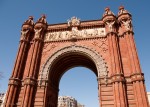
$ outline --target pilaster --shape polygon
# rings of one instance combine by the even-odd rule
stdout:
[[[55,87],[52,83],[48,86],[47,91],[47,96],[46,101],[47,99],[46,103],[47,101],[46,107],[57,107],[58,95],[59,89],[58,91],[57,87]]]
[[[148,100],[146,95],[146,91],[144,81],[144,76],[141,70],[139,61],[136,48],[134,38],[134,36],[132,24],[132,17],[130,13],[127,10],[126,11],[122,5],[119,9],[120,10],[118,14],[118,21],[120,25],[120,29],[119,31],[120,35],[125,37],[126,42],[129,54],[129,59],[131,66],[131,73],[130,77],[132,81],[133,85],[134,93],[137,107],[148,107]]]
[[[22,107],[31,107],[33,105],[32,102],[34,93],[32,92],[35,90],[36,84],[38,82],[36,82],[39,69],[40,59],[43,45],[44,35],[47,25],[46,18],[44,14],[35,24],[34,29],[35,34],[33,39],[32,41],[32,45],[31,47],[33,51],[32,52],[31,60],[30,65],[30,66],[27,77],[24,80],[25,84],[24,85],[24,99],[22,101]]]
[[[28,47],[30,39],[30,36],[32,32],[34,23],[33,22],[33,18],[31,15],[28,20],[24,22],[24,24],[22,26],[21,35],[19,47],[15,63],[12,75],[10,79],[9,80],[9,84],[7,93],[6,97],[5,106],[8,107],[8,106],[11,107],[15,105],[15,100],[17,96],[16,93],[20,87],[21,85],[22,71],[23,73],[24,68],[24,64],[26,57],[26,52],[28,51]]]
[[[121,59],[119,46],[118,39],[117,29],[118,29],[116,24],[117,22],[117,20],[114,14],[113,15],[113,11],[112,13],[108,7],[107,9],[106,7],[105,12],[103,16],[103,20],[105,24],[106,32],[109,44],[110,55],[111,65],[111,77],[113,82],[111,83],[113,84],[114,98],[115,100],[114,101],[115,107],[127,107],[127,101],[126,97],[124,79],[124,75],[122,70]]]

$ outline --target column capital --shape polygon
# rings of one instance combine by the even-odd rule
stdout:
[[[34,39],[35,41],[40,40],[38,41],[43,41],[44,37],[44,32],[45,32],[47,28],[47,24],[46,17],[45,15],[42,15],[41,18],[39,18],[35,24],[34,29],[34,34],[35,32],[34,37]]]
[[[32,31],[33,33],[34,22],[33,21],[33,17],[31,16],[29,16],[29,19],[24,22],[22,26],[21,32],[21,36],[20,40],[21,42],[24,41],[25,42],[29,40],[29,36]]]
[[[130,30],[126,30],[128,31],[124,31],[121,35],[118,36],[121,36],[132,35],[133,37],[134,33],[134,32]]]
[[[118,37],[118,34],[115,32],[109,32],[105,35],[110,36],[114,36]]]
[[[48,80],[38,80],[38,86],[43,87],[49,86],[48,85]]]
[[[105,8],[105,11],[103,15],[102,19],[105,25],[106,31],[107,34],[111,32],[116,32],[116,24],[117,20],[116,22],[116,17],[112,11],[111,12],[110,8],[106,7],[108,8]]]
[[[111,75],[111,79],[112,83],[117,82],[125,82],[125,79],[123,74],[121,73],[117,74],[115,74]]]
[[[37,84],[37,80],[31,77],[26,77],[24,80],[24,85],[31,85],[35,86]]]
[[[109,35],[107,34],[114,32],[112,33],[117,33],[116,30],[117,29],[116,26],[116,18],[113,17],[115,16],[108,16],[104,18],[103,21],[105,25],[106,31],[106,35]]]
[[[10,78],[9,81],[8,85],[9,84],[10,85],[14,85],[18,86],[21,85],[21,80],[18,78]]]
[[[131,77],[131,81],[133,82],[140,81],[144,81],[144,74],[142,73],[133,73],[129,76]]]
[[[112,84],[111,77],[103,78],[105,77],[98,77],[97,80],[99,85],[107,85]]]

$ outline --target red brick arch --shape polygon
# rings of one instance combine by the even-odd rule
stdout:
[[[72,67],[77,66],[84,66],[94,71],[94,72],[97,76],[98,77],[103,77],[107,78],[108,73],[107,68],[106,62],[104,60],[100,54],[95,51],[97,50],[89,49],[91,48],[85,46],[81,46],[71,45],[72,46],[68,46],[56,51],[53,55],[50,56],[43,66],[40,73],[39,77],[39,85],[41,84],[42,80],[47,80],[47,82],[49,78],[53,78],[56,79],[56,77],[59,81],[60,78],[66,70]],[[54,73],[58,76],[58,74],[61,72],[62,72],[59,76],[60,76],[59,78],[55,76],[54,77]],[[59,64],[61,64],[62,65],[58,67]],[[62,69],[65,71],[62,71],[60,70]],[[56,65],[57,67],[54,66]],[[58,69],[59,67],[60,69]],[[53,73],[51,72],[55,72]],[[57,71],[58,70],[58,73]]]
[[[134,40],[134,35],[132,21],[132,17],[130,13],[121,6],[117,16],[108,8],[106,8],[101,20],[79,21],[81,20],[73,16],[67,23],[53,24],[48,25],[44,14],[35,24],[33,21],[33,17],[29,17],[29,19],[22,24],[21,36],[18,53],[12,74],[9,80],[8,89],[7,93],[4,107],[57,107],[58,95],[59,90],[58,88],[60,79],[65,72],[70,68],[77,66],[83,66],[87,67],[93,71],[97,75],[98,85],[98,93],[100,105],[102,107],[148,107],[148,102],[144,80],[144,75],[141,70],[139,61]]]

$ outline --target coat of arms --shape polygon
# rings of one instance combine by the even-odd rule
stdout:
[[[74,16],[74,18],[73,16],[70,20],[66,20],[68,21],[68,26],[73,26],[73,27],[81,25],[80,24],[80,19],[78,19],[78,18]]]

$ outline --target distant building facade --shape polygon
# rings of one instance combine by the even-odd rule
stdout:
[[[147,92],[147,93],[149,104],[150,106],[150,92]]]
[[[0,93],[0,107],[3,107],[3,105],[5,97],[5,93]]]
[[[78,107],[85,107],[85,105],[83,105],[79,103],[78,102]]]
[[[59,96],[58,99],[58,106],[56,107],[84,107],[84,106],[76,102],[78,101],[74,98],[70,96]]]

